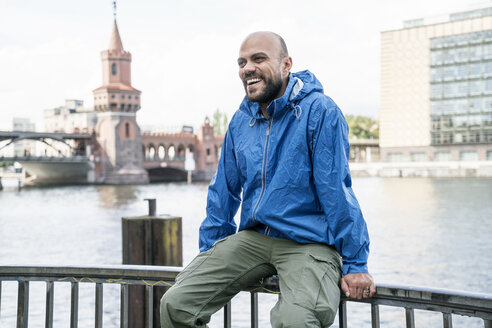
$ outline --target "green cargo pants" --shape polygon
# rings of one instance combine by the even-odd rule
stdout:
[[[277,273],[279,277],[280,296],[278,301],[270,313],[271,327],[328,327],[333,323],[340,299],[341,257],[334,248],[323,244],[300,244],[291,240],[270,237],[250,230],[245,230],[216,242],[212,248],[200,254],[177,276],[175,285],[166,292],[160,302],[161,328],[205,327],[210,320],[211,315],[220,309],[239,292],[251,284],[264,277]]]

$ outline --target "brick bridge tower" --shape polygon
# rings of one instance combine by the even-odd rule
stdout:
[[[96,134],[99,147],[99,151],[96,157],[96,182],[110,184],[139,184],[148,182],[148,174],[143,168],[143,160],[141,136],[140,129],[136,121],[136,113],[140,108],[140,91],[131,86],[131,53],[124,50],[115,17],[109,48],[101,52],[103,75],[103,85],[93,91],[94,99],[94,108],[97,113],[98,121],[96,128]]]

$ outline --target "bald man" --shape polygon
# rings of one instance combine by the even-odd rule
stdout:
[[[291,73],[292,61],[284,41],[279,35],[271,32],[257,32],[248,36],[241,45],[238,60],[239,76],[244,86],[246,96],[231,121],[224,141],[217,171],[209,186],[207,204],[207,215],[200,228],[200,254],[177,276],[175,285],[161,299],[161,327],[205,327],[211,316],[239,292],[262,278],[275,274],[279,276],[280,298],[270,313],[271,327],[328,327],[333,323],[340,299],[340,287],[346,296],[358,299],[372,297],[375,292],[375,286],[367,268],[369,241],[366,225],[351,187],[351,179],[348,167],[349,146],[347,137],[348,129],[341,111],[331,99],[323,94],[323,87],[310,71]],[[241,204],[241,215],[239,229],[233,219]]]

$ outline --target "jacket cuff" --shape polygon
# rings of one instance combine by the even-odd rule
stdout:
[[[345,275],[349,273],[368,273],[368,270],[367,263],[360,264],[358,263],[344,263],[343,266],[343,275]]]

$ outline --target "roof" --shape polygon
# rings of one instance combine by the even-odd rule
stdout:
[[[109,50],[117,50],[122,51],[124,50],[117,25],[117,23],[115,19],[112,33],[109,46]]]

